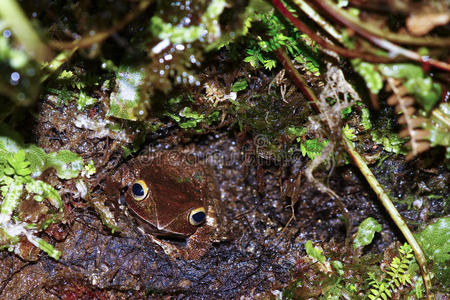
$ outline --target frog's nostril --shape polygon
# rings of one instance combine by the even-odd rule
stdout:
[[[197,226],[201,224],[205,221],[206,217],[205,209],[203,207],[192,210],[190,213],[189,218],[190,225],[191,224]]]
[[[146,196],[148,192],[148,188],[145,182],[141,180],[138,180],[133,184],[131,189],[132,193],[134,199],[138,201],[143,200]]]

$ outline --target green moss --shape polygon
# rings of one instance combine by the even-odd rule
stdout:
[[[61,219],[59,215],[62,211],[62,199],[57,190],[46,182],[35,178],[47,169],[54,168],[58,177],[65,179],[70,179],[79,176],[83,166],[83,160],[79,155],[66,150],[47,154],[41,149],[33,145],[26,145],[21,138],[12,128],[0,122],[0,188],[1,192],[0,203],[0,228],[2,233],[0,239],[0,246],[9,248],[20,247],[19,236],[25,236],[32,244],[46,252],[51,257],[58,259],[61,253],[52,246],[34,235],[40,230],[44,230],[49,224]],[[41,220],[39,224],[27,223],[23,220],[31,212],[21,211],[20,204],[24,196],[38,202],[46,201],[60,213],[50,214]]]
[[[414,235],[428,258],[433,261],[432,268],[433,272],[445,288],[449,292],[450,280],[450,217],[443,217],[428,225],[421,231]]]
[[[141,86],[144,82],[145,72],[136,70],[130,67],[122,67],[116,74],[116,83],[117,87],[115,92],[111,93],[109,109],[107,115],[122,119],[131,120],[143,120],[147,114],[147,109],[149,105],[148,99],[143,96]]]
[[[377,129],[371,131],[371,136],[373,141],[378,144],[383,145],[383,149],[388,152],[392,152],[393,153],[406,155],[409,152],[405,149],[404,144],[408,139],[406,138],[401,138],[395,133],[388,130],[390,129]]]
[[[284,49],[296,62],[301,64],[305,70],[310,72],[315,76],[320,76],[320,68],[319,61],[317,57],[317,47],[313,41],[307,36],[299,32],[296,27],[292,26],[281,21],[275,13],[271,9],[254,14],[248,18],[252,22],[262,26],[265,30],[264,34],[255,33],[248,36],[251,38],[247,42],[248,47],[246,51],[247,55],[243,61],[250,63],[252,67],[257,68],[261,65],[266,69],[270,70],[277,66],[277,60],[274,52],[278,49]]]
[[[180,24],[173,25],[175,24],[165,22],[160,16],[153,16],[151,20],[150,30],[155,36],[161,40],[168,40],[174,44],[192,43],[193,42],[204,38],[211,42],[220,37],[221,33],[218,19],[227,5],[226,1],[222,0],[212,0],[206,9],[205,13],[201,17],[201,24],[185,26]]]
[[[329,142],[328,140],[319,141],[318,139],[311,139],[303,142],[301,142],[300,147],[301,152],[303,156],[307,156],[312,160],[317,157],[322,153],[322,151],[326,146]]]

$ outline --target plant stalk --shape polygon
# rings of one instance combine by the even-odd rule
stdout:
[[[3,19],[13,32],[15,37],[24,48],[26,52],[38,62],[42,63],[51,59],[53,55],[51,50],[43,43],[31,24],[28,18],[15,0],[0,0],[0,19]]]
[[[405,222],[377,179],[369,168],[364,160],[355,149],[352,142],[347,139],[343,135],[343,142],[344,146],[356,165],[360,170],[373,190],[377,195],[380,201],[385,208],[412,248],[421,271],[425,286],[428,300],[434,299],[434,297],[431,293],[431,280],[426,263],[426,259],[423,251]]]

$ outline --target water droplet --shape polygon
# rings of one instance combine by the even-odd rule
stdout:
[[[175,46],[176,49],[180,51],[183,51],[185,48],[185,46],[181,44],[179,44]]]
[[[17,72],[13,72],[12,74],[11,72],[10,79],[11,77],[10,83],[13,85],[17,85],[19,80],[20,80],[20,74]]]
[[[169,61],[174,57],[170,54],[168,54],[164,56],[164,59],[167,61]]]
[[[33,18],[36,18],[37,16],[37,12],[33,12],[32,15]]]
[[[3,33],[3,37],[8,38],[11,36],[11,31],[9,30],[4,30]]]
[[[154,47],[152,48],[152,52],[156,54],[158,54],[164,49],[171,44],[169,39],[165,39],[160,42]]]
[[[163,71],[165,70],[160,70],[159,73],[160,76],[163,76],[165,72]]]

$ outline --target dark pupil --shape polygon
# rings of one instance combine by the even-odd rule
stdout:
[[[196,213],[192,216],[192,219],[197,223],[202,223],[204,220],[206,216],[204,212],[198,212]]]
[[[136,183],[134,184],[133,184],[132,188],[132,192],[135,196],[140,197],[144,196],[144,189],[141,184]]]

